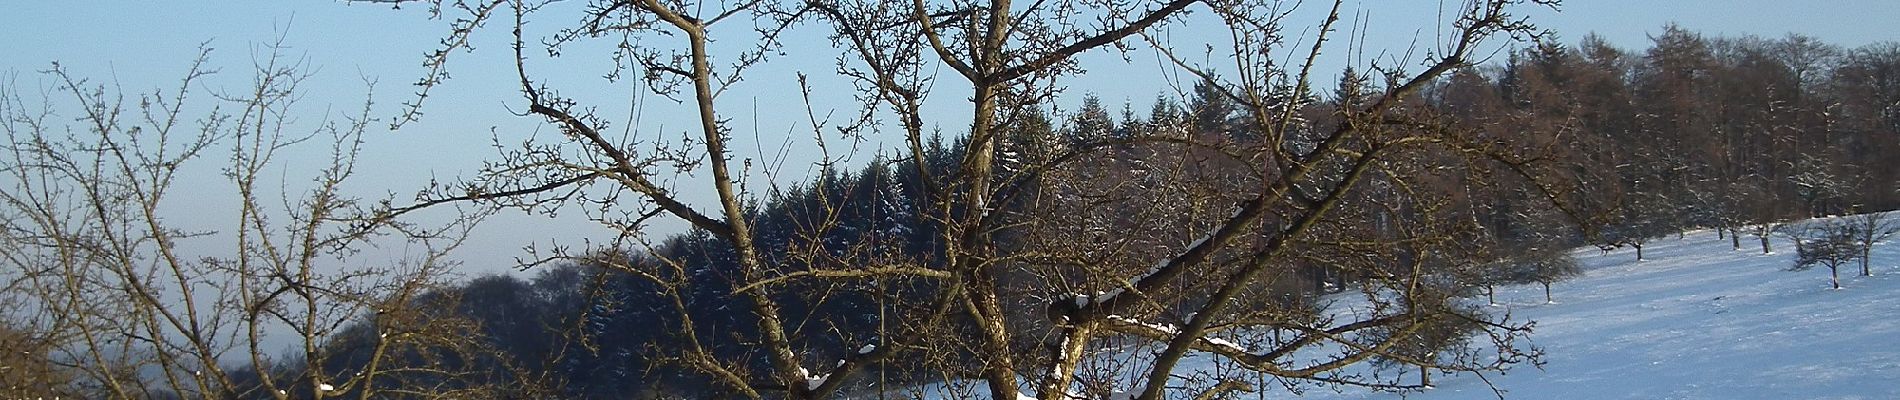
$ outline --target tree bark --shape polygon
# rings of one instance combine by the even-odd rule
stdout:
[[[1862,253],[1860,259],[1860,264],[1862,271],[1862,276],[1872,276],[1870,265],[1871,251],[1872,243],[1864,243],[1861,249]]]

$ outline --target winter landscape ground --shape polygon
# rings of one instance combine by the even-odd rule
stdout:
[[[1628,250],[1603,255],[1592,248],[1576,253],[1589,269],[1586,276],[1556,285],[1556,304],[1543,304],[1541,287],[1525,286],[1500,289],[1499,302],[1516,314],[1538,322],[1534,340],[1548,351],[1544,370],[1522,369],[1492,379],[1511,398],[1538,399],[1900,399],[1900,311],[1900,247],[1891,242],[1875,247],[1873,277],[1859,277],[1843,268],[1843,290],[1829,290],[1825,269],[1788,273],[1795,249],[1785,238],[1776,238],[1776,254],[1763,255],[1745,239],[1739,251],[1711,231],[1698,231],[1654,243],[1639,263]],[[1441,378],[1433,390],[1404,396],[1421,399],[1457,399],[1490,397],[1492,391],[1474,377]],[[1377,398],[1363,391],[1337,392],[1308,392],[1311,398]]]
[[[1506,374],[1487,377],[1507,399],[1900,399],[1900,289],[1900,243],[1877,244],[1872,256],[1874,277],[1859,276],[1858,266],[1841,268],[1843,290],[1830,290],[1826,269],[1787,272],[1794,258],[1793,242],[1780,235],[1773,240],[1776,253],[1763,255],[1753,237],[1744,237],[1739,251],[1710,229],[1657,239],[1644,249],[1647,260],[1637,261],[1631,249],[1605,253],[1587,246],[1574,252],[1588,270],[1584,276],[1554,285],[1555,302],[1546,304],[1541,285],[1499,287],[1496,308],[1537,322],[1533,340],[1547,352],[1542,370],[1525,365]],[[1324,399],[1400,398],[1413,399],[1481,399],[1501,396],[1476,376],[1434,376],[1434,388],[1423,392],[1391,393],[1352,388],[1304,390],[1297,398]],[[1275,387],[1268,392],[1245,394],[1241,398],[1288,398],[1297,396]]]

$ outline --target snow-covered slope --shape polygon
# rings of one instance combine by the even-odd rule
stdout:
[[[1698,231],[1656,240],[1645,247],[1646,261],[1636,261],[1633,250],[1626,249],[1604,254],[1590,247],[1574,253],[1588,270],[1584,276],[1554,285],[1555,303],[1545,303],[1541,286],[1499,287],[1497,307],[1507,308],[1515,320],[1537,321],[1532,340],[1547,351],[1543,370],[1523,365],[1507,374],[1486,376],[1509,399],[1900,399],[1900,243],[1877,244],[1873,253],[1874,277],[1860,277],[1858,264],[1841,268],[1843,290],[1830,290],[1826,268],[1797,272],[1785,271],[1793,263],[1794,244],[1779,236],[1772,242],[1777,253],[1764,255],[1753,237],[1744,237],[1739,251],[1713,231]],[[1434,390],[1400,394],[1357,389],[1308,388],[1298,399],[1495,399],[1493,389],[1474,375],[1434,376]],[[961,398],[971,395],[947,393],[939,385],[929,385],[927,398]],[[1295,398],[1275,387],[1270,393],[1244,394],[1239,398]],[[1183,369],[1206,368],[1206,360],[1190,358]]]
[[[1548,363],[1542,370],[1526,367],[1490,379],[1511,399],[1900,399],[1900,243],[1877,244],[1873,255],[1875,277],[1860,277],[1858,265],[1841,268],[1843,290],[1830,290],[1825,267],[1796,273],[1784,270],[1793,262],[1793,244],[1781,238],[1774,242],[1778,254],[1763,255],[1749,236],[1738,251],[1710,230],[1658,240],[1645,248],[1646,261],[1637,261],[1628,249],[1604,255],[1594,249],[1576,253],[1589,269],[1585,276],[1555,285],[1556,304],[1544,304],[1541,288],[1532,286],[1501,288],[1498,301],[1516,316],[1536,321],[1535,342],[1546,349]],[[1474,376],[1436,377],[1434,390],[1405,394],[1407,399],[1465,399],[1494,397],[1492,390]],[[1398,394],[1315,390],[1303,398],[1399,398]]]

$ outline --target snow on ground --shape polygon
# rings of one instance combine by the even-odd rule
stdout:
[[[1619,250],[1606,256],[1593,249],[1576,253],[1589,271],[1584,276],[1554,286],[1556,304],[1544,304],[1541,286],[1499,288],[1499,302],[1516,316],[1537,321],[1532,339],[1548,352],[1543,372],[1527,367],[1491,378],[1509,398],[1543,399],[1900,399],[1900,243],[1884,243],[1874,248],[1874,277],[1860,277],[1858,264],[1842,268],[1843,290],[1830,290],[1825,268],[1796,272],[1784,271],[1793,262],[1793,243],[1779,237],[1774,243],[1777,254],[1763,255],[1752,237],[1745,237],[1739,251],[1711,230],[1658,240],[1645,248],[1646,261],[1635,261],[1633,250]],[[1434,377],[1435,389],[1404,395],[1408,399],[1463,399],[1496,397],[1475,376]],[[1310,391],[1305,398],[1399,398],[1395,393]]]
[[[1593,248],[1579,249],[1575,254],[1588,270],[1584,276],[1554,285],[1555,304],[1545,304],[1541,285],[1502,287],[1497,291],[1498,304],[1518,319],[1537,321],[1532,341],[1547,352],[1543,370],[1523,365],[1507,374],[1487,376],[1510,399],[1900,399],[1900,243],[1877,244],[1873,256],[1875,277],[1860,277],[1858,263],[1841,268],[1843,290],[1830,290],[1825,268],[1796,272],[1785,271],[1794,258],[1793,243],[1780,236],[1773,241],[1776,253],[1763,255],[1753,237],[1743,237],[1741,250],[1732,250],[1730,242],[1707,230],[1655,240],[1645,247],[1646,261],[1635,261],[1634,250],[1622,249],[1605,255]],[[1477,376],[1433,376],[1434,390],[1401,394],[1353,388],[1338,390],[1311,388],[1298,398],[1325,399],[1480,399],[1497,397]],[[1244,398],[1290,398],[1291,392],[1240,395]],[[1208,365],[1203,358],[1184,362],[1184,370]],[[974,392],[925,397],[962,398],[981,391],[979,382]]]

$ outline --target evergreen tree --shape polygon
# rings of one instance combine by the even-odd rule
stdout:
[[[1083,99],[1081,106],[1071,117],[1067,128],[1064,132],[1063,137],[1067,146],[1072,147],[1087,145],[1100,142],[1111,138],[1116,128],[1115,122],[1101,102],[1100,98],[1093,94],[1087,94]]]
[[[1212,82],[1205,80],[1194,85],[1189,111],[1193,124],[1193,134],[1226,137],[1237,142],[1246,142],[1252,139],[1253,133],[1235,127],[1232,122],[1233,114],[1238,110],[1228,95]]]
[[[1190,127],[1187,123],[1185,111],[1181,109],[1181,106],[1170,97],[1163,95],[1158,95],[1153,104],[1146,122],[1147,128],[1146,135],[1158,137],[1181,138],[1186,136]]]

